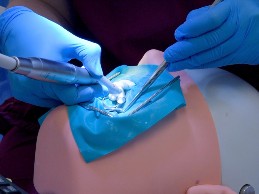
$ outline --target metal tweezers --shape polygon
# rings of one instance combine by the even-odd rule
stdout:
[[[157,79],[167,67],[168,66],[168,62],[164,61],[158,66],[158,68],[156,70],[147,81],[143,86],[141,90],[137,93],[130,103],[124,108],[123,112],[126,112],[139,98]]]

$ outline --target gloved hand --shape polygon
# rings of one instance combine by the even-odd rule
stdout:
[[[24,7],[18,6],[6,10],[0,17],[0,29],[1,35],[0,44],[1,52],[6,55],[10,56],[27,57],[39,57],[57,61],[66,62],[72,59],[77,59],[81,61],[92,77],[98,78],[103,75],[100,63],[101,48],[98,44],[82,39],[69,32],[59,25],[43,17]],[[46,107],[53,107],[64,103],[69,105],[91,100],[97,96],[107,95],[107,91],[99,84],[87,85],[64,85],[44,82],[35,80],[13,73],[9,73],[10,82],[12,93],[16,98],[22,101],[36,105]]]
[[[224,66],[234,64],[247,64],[254,65],[259,64],[259,56],[258,52],[259,48],[259,22],[258,18],[259,14],[259,0],[224,0],[224,1],[214,6],[208,6],[193,11],[188,15],[186,20],[175,32],[176,43],[166,49],[164,53],[164,57],[166,61],[170,62],[169,70],[173,71],[185,69],[206,68]]]

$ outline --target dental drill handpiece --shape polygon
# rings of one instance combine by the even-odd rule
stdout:
[[[110,94],[117,94],[121,93],[121,89],[117,87],[108,79],[104,75],[100,78],[93,78],[85,68],[77,67],[72,64],[63,62],[59,62],[46,59],[38,58],[33,57],[31,58],[11,57],[0,54],[0,67],[7,69],[15,73],[21,74],[34,79],[49,82],[59,83],[66,84],[83,84],[85,85],[98,83],[107,87]]]

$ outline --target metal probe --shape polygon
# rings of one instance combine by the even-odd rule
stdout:
[[[121,93],[121,89],[116,87],[111,81],[104,76],[97,78],[93,78],[85,68],[77,67],[72,64],[63,62],[59,62],[41,58],[36,58],[34,57],[30,58],[14,57],[10,57],[0,54],[0,67],[7,69],[15,73],[21,74],[34,79],[49,82],[59,83],[66,84],[83,84],[85,85],[98,83],[102,85],[106,86],[111,94],[117,94]]]

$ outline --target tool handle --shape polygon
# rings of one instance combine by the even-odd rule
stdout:
[[[108,88],[109,93],[114,94],[119,94],[121,91],[121,89],[115,86],[110,80],[103,76],[99,78],[95,78],[91,77],[88,71],[84,68],[75,66],[72,64],[63,62],[59,62],[46,59],[38,58],[23,58],[13,57],[17,62],[16,68],[12,70],[13,72],[24,75],[31,78],[38,80],[49,82],[61,83],[66,84],[85,84],[83,85],[100,83]]]
[[[24,75],[31,78],[43,81],[67,84],[90,84],[97,83],[97,80],[91,77],[88,72],[85,68],[81,68],[68,63],[52,61],[47,59],[37,58],[31,57],[33,58],[28,58],[15,57],[13,58],[17,61],[17,65],[16,68],[12,70],[13,72]]]

